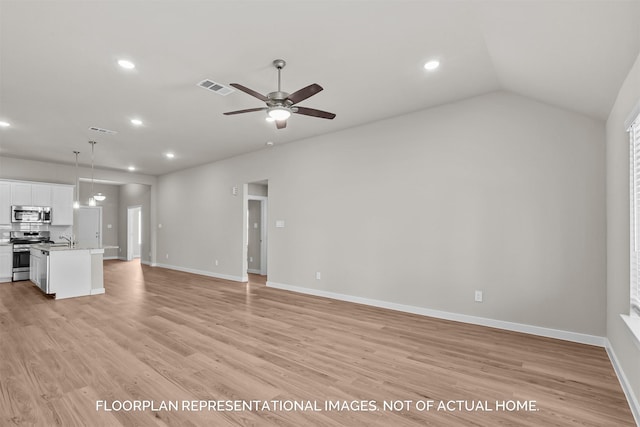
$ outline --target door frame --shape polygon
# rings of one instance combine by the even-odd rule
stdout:
[[[127,206],[127,235],[126,233],[127,241],[127,248],[126,261],[133,261],[133,243],[132,239],[133,237],[131,232],[133,223],[132,220],[133,213],[139,209],[142,214],[142,205],[134,205],[130,206]],[[139,228],[142,233],[142,220],[140,220]],[[142,258],[142,253],[140,253],[140,258]],[[142,248],[139,250],[142,251]]]

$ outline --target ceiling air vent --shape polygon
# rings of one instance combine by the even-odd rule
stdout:
[[[213,81],[208,79],[206,79],[196,84],[198,86],[216,93],[220,95],[225,96],[235,91],[233,88],[224,85]]]
[[[110,130],[96,127],[89,127],[90,130],[101,133],[108,134],[115,134],[118,132]]]

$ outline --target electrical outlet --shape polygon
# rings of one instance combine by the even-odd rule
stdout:
[[[316,278],[317,280],[321,280],[321,272],[316,272]]]
[[[169,255],[167,252],[165,256],[167,260],[168,258],[169,260]]]
[[[249,257],[249,262],[253,262],[253,257]]]
[[[476,290],[475,293],[475,302],[482,302],[483,300],[483,291],[479,290]]]
[[[215,263],[215,265],[218,266],[219,264],[219,262],[216,258]]]

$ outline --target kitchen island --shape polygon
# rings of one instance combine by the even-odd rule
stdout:
[[[30,280],[46,294],[55,295],[56,299],[102,294],[105,292],[103,282],[103,260],[104,248],[82,248],[56,244],[39,244],[31,246],[30,259]]]

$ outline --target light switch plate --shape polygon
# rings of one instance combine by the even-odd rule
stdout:
[[[275,226],[277,227],[275,228],[284,228],[285,226],[285,221],[283,220],[276,220]]]
[[[483,302],[483,292],[480,290],[476,290],[475,293],[475,302]]]

